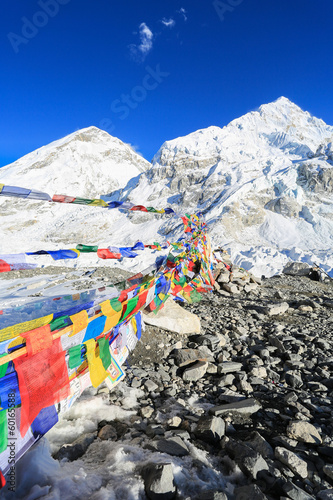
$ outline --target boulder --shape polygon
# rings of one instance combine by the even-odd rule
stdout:
[[[231,438],[227,438],[225,442],[225,447],[228,452],[233,458],[237,464],[244,474],[253,479],[257,479],[257,474],[262,471],[269,469],[268,465],[262,456],[250,447],[246,445]]]
[[[203,415],[199,420],[196,428],[194,433],[198,438],[202,440],[213,444],[218,443],[221,439],[225,432],[225,424],[224,420],[218,417]]]
[[[79,458],[84,455],[90,445],[95,439],[97,434],[95,433],[87,433],[80,436],[71,444],[62,446],[59,450],[55,456],[56,459],[61,460],[65,458],[69,461],[73,461]]]
[[[206,358],[200,351],[196,349],[192,349],[188,348],[189,349],[178,349],[173,352],[172,355],[174,357],[176,365],[179,367],[184,367],[198,361],[206,361]]]
[[[156,441],[153,441],[150,445],[151,448],[162,453],[166,453],[173,456],[184,456],[189,454],[188,448],[184,442],[179,436],[177,436],[167,439],[160,439]]]
[[[156,315],[152,312],[148,314],[144,313],[144,322],[148,324],[168,331],[185,335],[195,333],[200,333],[201,328],[199,317],[187,311],[176,303],[174,300],[169,299],[165,302],[164,306]]]
[[[188,382],[191,381],[197,381],[204,376],[206,372],[208,367],[208,363],[204,361],[197,361],[196,363],[185,369],[182,376],[183,380]]]
[[[275,447],[275,456],[278,460],[289,468],[294,474],[298,474],[303,479],[307,478],[308,470],[307,463],[296,454],[289,450],[285,448],[281,447]]]
[[[288,303],[284,302],[280,303],[270,304],[265,308],[266,315],[271,316],[283,314],[289,309],[289,307]]]
[[[322,440],[320,435],[318,431],[313,425],[308,422],[302,421],[291,421],[287,428],[287,435],[291,438],[306,443],[317,444],[321,444]]]
[[[212,414],[216,416],[222,415],[233,414],[250,415],[257,412],[261,409],[261,405],[253,398],[243,399],[243,400],[232,403],[216,406],[213,407],[208,411]]]
[[[144,479],[145,491],[148,499],[153,500],[171,500],[175,498],[176,494],[176,485],[175,487],[173,472],[171,463],[159,463],[161,464],[151,463],[146,466],[142,472],[142,475]]]
[[[283,273],[288,275],[295,276],[308,276],[310,272],[311,267],[308,264],[300,262],[289,262],[283,269]]]

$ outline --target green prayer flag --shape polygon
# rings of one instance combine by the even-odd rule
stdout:
[[[50,323],[50,328],[51,332],[62,328],[67,326],[68,324],[66,320],[70,317],[66,315],[58,318],[57,318]]]
[[[124,312],[120,320],[121,321],[125,318],[127,318],[136,307],[139,299],[139,296],[135,296],[137,297],[134,297],[128,301],[125,313]]]
[[[0,366],[0,378],[4,377],[6,373],[8,365],[8,362]],[[7,355],[7,353],[4,353],[0,355],[0,358]]]
[[[6,413],[6,410],[1,410],[0,413],[0,453],[1,453],[7,449],[8,429]],[[1,400],[0,402],[0,407],[1,405]]]
[[[84,253],[89,253],[94,252],[94,253],[98,251],[98,246],[92,246],[80,244],[79,243],[76,247],[76,251],[77,250]]]
[[[80,345],[74,346],[68,349],[69,359],[69,368],[72,369],[78,367],[82,363],[81,358],[81,343]]]
[[[93,199],[89,199],[78,197],[76,197],[72,203],[75,204],[81,204],[88,205],[94,201]]]
[[[109,367],[111,363],[111,356],[110,351],[109,344],[108,340],[104,337],[101,338],[97,340],[99,347],[99,354],[104,368],[106,371]]]
[[[110,304],[113,309],[117,312],[118,312],[123,309],[121,308],[123,307],[121,302],[116,298],[112,298],[114,299],[110,299]]]
[[[202,298],[200,293],[195,290],[193,290],[190,294],[190,298],[192,303],[196,303],[201,301]]]

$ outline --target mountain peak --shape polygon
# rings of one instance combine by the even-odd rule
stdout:
[[[283,115],[290,114],[291,112],[295,112],[309,115],[309,113],[304,111],[297,105],[293,102],[287,98],[282,96],[276,100],[270,103],[264,104],[259,107],[259,114],[273,114],[280,113]]]
[[[28,154],[11,164],[1,168],[0,173],[1,182],[11,185],[17,185],[16,179],[20,178],[22,187],[33,188],[52,193],[65,193],[69,190],[78,196],[88,197],[95,196],[124,187],[130,179],[138,175],[150,167],[150,163],[137,154],[129,145],[124,143],[119,139],[94,126],[90,126],[76,131],[62,138],[40,148]]]

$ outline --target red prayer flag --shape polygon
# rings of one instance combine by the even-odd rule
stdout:
[[[98,257],[102,259],[119,259],[122,257],[120,253],[116,253],[112,252],[107,249],[98,249],[97,252]]]
[[[6,480],[1,471],[0,469],[0,489],[2,489],[6,484]]]
[[[137,313],[145,304],[149,290],[146,290],[139,294],[138,298],[138,302],[134,309],[132,310],[130,314],[131,316]]]
[[[26,346],[28,355],[31,356],[43,350],[51,347],[53,340],[50,325],[46,325],[35,329],[21,335],[26,339]]]
[[[4,272],[8,272],[12,270],[11,269],[10,265],[6,262],[4,260],[0,259],[0,273]]]
[[[23,438],[34,420],[43,408],[54,405],[69,396],[70,390],[67,365],[65,359],[65,353],[62,349],[60,338],[54,340],[50,347],[34,354],[22,356],[14,360],[15,369],[18,375],[19,387],[21,398],[21,414],[20,433]]]
[[[65,195],[55,195],[52,197],[52,201],[55,202],[68,203],[72,203],[75,199],[75,197],[73,197]]]
[[[129,210],[134,211],[139,211],[148,212],[147,208],[141,205],[136,205],[134,206]]]

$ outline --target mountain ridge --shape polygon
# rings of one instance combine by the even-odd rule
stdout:
[[[26,168],[31,175],[14,176],[13,165],[27,168],[27,158],[41,158],[45,152],[50,154],[48,169],[55,172],[54,155],[58,160],[65,151],[76,166],[82,156],[85,170],[91,173],[84,179],[61,180],[53,186],[64,188],[63,194],[93,197],[109,193],[112,199],[124,200],[161,207],[170,206],[177,212],[200,211],[204,213],[216,246],[226,246],[236,264],[262,274],[275,274],[290,258],[307,261],[318,260],[329,273],[333,268],[332,246],[333,240],[333,212],[330,201],[330,194],[333,190],[333,127],[314,117],[286,98],[281,98],[235,119],[223,128],[212,126],[164,143],[153,158],[152,164],[143,159],[120,141],[95,127],[88,127],[40,149],[0,170],[0,182],[40,189],[52,186],[38,175],[38,169]],[[108,221],[106,225],[99,220],[100,215],[93,215],[85,211],[85,216],[95,228],[94,244],[106,239],[107,232],[128,243],[142,237],[151,238],[158,233],[162,238],[177,237],[179,224],[169,217],[160,219],[144,213],[111,215],[109,210],[104,216]],[[55,229],[53,220],[49,231],[45,229],[39,220],[40,241],[72,243],[73,239],[87,237],[87,231],[77,230],[83,225],[74,218],[73,207],[60,207],[62,220]],[[105,183],[105,165],[103,158],[106,143],[112,145],[113,153],[129,165],[127,178],[117,169],[122,178]],[[94,157],[96,165],[91,163],[87,147],[97,142],[97,152]],[[6,182],[17,177],[25,178],[28,185],[16,182]],[[96,176],[96,168],[101,168],[102,175]],[[55,235],[60,227],[62,232],[62,238]],[[84,212],[78,212],[77,217],[82,217]]]

